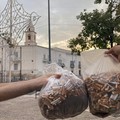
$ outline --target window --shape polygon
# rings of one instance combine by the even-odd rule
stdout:
[[[31,36],[29,34],[28,36],[28,40],[31,40]]]
[[[79,75],[81,75],[81,70],[79,70]]]
[[[18,64],[14,64],[14,70],[18,70]]]
[[[61,57],[61,54],[59,54],[59,57]]]
[[[18,57],[18,52],[14,52],[15,57]]]
[[[46,60],[46,55],[44,54],[43,56],[43,60]]]
[[[81,62],[79,60],[78,64],[78,68],[81,68]]]
[[[34,35],[34,40],[36,40],[36,35]]]
[[[43,54],[43,63],[47,63],[48,61],[48,60],[45,54]]]
[[[62,60],[60,59],[58,59],[58,64],[62,64]]]
[[[70,61],[70,68],[74,68],[75,67],[74,62],[75,61]]]
[[[58,59],[58,65],[61,66],[62,66],[62,60],[60,59]]]

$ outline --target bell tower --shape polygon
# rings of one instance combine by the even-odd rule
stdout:
[[[36,34],[34,26],[31,20],[30,21],[26,31],[25,32],[25,45],[37,45],[36,40]]]

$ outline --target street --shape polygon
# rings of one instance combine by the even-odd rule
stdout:
[[[47,119],[43,117],[40,112],[38,104],[38,99],[39,98],[35,99],[35,95],[33,94],[31,95],[26,95],[13,99],[6,101],[0,103],[0,120],[45,120]],[[82,113],[82,114],[77,116],[73,118],[65,119],[66,120],[102,120],[102,118],[99,118],[94,116],[90,114],[88,108],[87,110]],[[111,116],[103,119],[106,120],[111,120],[115,119],[116,120],[120,120],[120,116],[119,118],[116,118]]]

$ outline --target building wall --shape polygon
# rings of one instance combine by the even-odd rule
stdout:
[[[0,53],[0,77],[5,76],[1,79],[4,81],[6,81],[10,78],[9,76],[11,72],[11,78],[15,80],[18,79],[25,79],[25,76],[27,80],[29,76],[38,76],[42,74],[43,70],[48,63],[48,59],[49,57],[48,52],[49,54],[48,48],[42,47],[37,45],[36,38],[36,34],[34,26],[30,20],[30,24],[28,26],[26,31],[25,32],[25,44],[20,46],[16,46],[15,48],[9,48],[8,44],[7,43],[3,44],[3,43],[1,44]],[[78,64],[80,60],[80,56],[76,55],[75,54],[71,55],[71,51],[65,50],[58,48],[52,48],[51,51],[51,59],[52,63],[56,63],[58,64],[65,69],[71,71],[77,75],[79,75],[79,71]],[[71,60],[73,64],[74,62],[74,67],[71,63],[70,65]],[[75,68],[70,68],[73,67]],[[3,53],[2,51],[3,49]],[[10,52],[11,50],[11,54]],[[8,47],[5,47],[6,46]]]
[[[18,78],[20,75],[21,74],[25,76],[25,75],[36,76],[40,76],[42,74],[43,70],[48,63],[48,48],[43,47],[35,45],[25,45],[21,46],[18,46],[15,50],[15,51],[13,50],[12,60],[11,69],[12,77],[15,77],[17,75]],[[79,71],[78,64],[80,60],[80,56],[74,54],[72,56],[70,51],[56,48],[55,48],[51,50],[51,55],[52,63],[58,63],[59,65],[64,64],[64,69],[71,71],[70,65],[70,61],[74,61],[74,67],[73,72],[77,75],[79,75]],[[9,74],[9,56],[4,63],[4,65],[3,66],[6,73]],[[2,54],[0,51],[0,57],[2,60]],[[17,69],[15,69],[15,64],[17,64]],[[0,65],[0,70],[2,69],[1,66],[3,65]],[[4,55],[4,59],[6,58]],[[1,52],[1,48],[0,50]]]
[[[22,69],[23,73],[25,72],[29,73],[34,74],[42,73],[43,72],[43,68],[48,64],[48,49],[44,47],[36,46],[23,46],[22,49]],[[64,69],[66,69],[70,71],[71,71],[70,65],[70,61],[73,60],[75,65],[74,72],[74,73],[78,75],[78,63],[80,60],[80,56],[76,55],[71,55],[70,51],[62,50],[61,52],[61,49],[52,49],[51,52],[51,58],[53,63],[56,62],[54,63],[59,63],[60,59],[65,66]],[[19,47],[17,48],[18,52],[19,52]]]

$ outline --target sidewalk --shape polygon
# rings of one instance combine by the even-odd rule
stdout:
[[[41,115],[38,104],[38,100],[34,98],[36,97],[35,96],[34,94],[32,95],[25,95],[21,97],[20,97],[10,100],[4,102],[0,102],[0,120],[47,120]],[[94,116],[89,113],[89,110],[87,110],[80,115],[73,118],[65,119],[66,120],[103,120],[102,118],[98,118]],[[111,120],[115,119],[116,120],[120,120],[120,118],[108,117],[103,119],[106,120]]]

